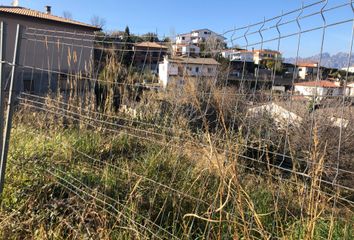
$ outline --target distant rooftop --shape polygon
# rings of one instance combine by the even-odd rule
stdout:
[[[134,44],[134,46],[139,47],[154,48],[163,49],[167,49],[169,48],[161,44],[154,42],[142,42],[140,43],[139,43]]]
[[[267,49],[260,49],[256,50],[253,50],[253,52],[266,53],[282,54],[279,52],[279,51]]]
[[[175,57],[171,58],[168,58],[169,63],[170,62],[184,64],[191,64],[208,65],[220,65],[215,59],[211,58],[195,58],[189,57],[185,58],[181,57]]]
[[[318,63],[316,62],[301,62],[297,64],[299,67],[318,67]]]
[[[296,86],[300,86],[313,87],[317,87],[334,88],[340,88],[340,85],[337,83],[330,81],[321,80],[319,81],[303,82],[293,84]]]
[[[51,14],[38,11],[22,7],[6,6],[0,6],[0,13],[5,13],[24,16],[47,20],[52,21],[69,24],[88,28],[98,31],[101,30],[100,28],[84,23],[61,17],[56,16]]]
[[[208,31],[213,33],[222,38],[226,40],[227,38],[222,35],[215,32],[209,29],[206,28],[202,29],[192,30],[192,31],[188,33],[179,34],[176,36],[191,36],[192,34],[192,33],[204,31]]]

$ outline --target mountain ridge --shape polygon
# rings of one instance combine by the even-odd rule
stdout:
[[[337,68],[339,69],[348,67],[348,63],[349,55],[348,53],[340,52],[337,53],[332,55],[330,53],[326,52],[322,54],[321,63],[321,67],[322,66],[330,68]],[[298,62],[319,62],[321,55],[317,54],[309,57],[303,57],[305,58],[300,57],[298,58]],[[295,64],[297,58],[293,57],[289,57],[291,58],[285,58],[284,61],[286,63],[290,63]],[[350,59],[354,59],[354,54],[352,54]],[[351,60],[351,65],[353,64]]]

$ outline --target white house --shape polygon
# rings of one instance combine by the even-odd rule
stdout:
[[[266,49],[264,50],[253,50],[253,60],[255,64],[262,64],[267,61],[282,61],[282,54],[278,51],[270,50],[266,50]]]
[[[166,56],[163,62],[159,64],[159,76],[160,82],[165,89],[172,82],[178,85],[182,85],[190,78],[202,79],[203,78],[212,78],[216,77],[219,64],[215,59],[209,58],[190,58],[174,57],[170,58]]]
[[[220,42],[225,42],[226,38],[208,29],[202,29],[198,30],[194,30],[189,33],[177,35],[176,38],[176,43],[177,45],[182,44],[187,44],[187,45],[191,44],[198,45],[201,43],[213,40]]]
[[[251,62],[253,62],[253,57],[254,55],[252,51],[243,50],[239,50],[229,49],[221,52],[222,57],[223,57],[230,60],[231,61]]]
[[[341,87],[339,82],[334,82],[322,80],[318,81],[304,82],[294,84],[295,88],[294,90],[300,94],[305,96],[306,97],[311,97],[315,95],[320,99],[327,96],[339,96],[343,94],[343,87]]]
[[[200,48],[198,46],[190,44],[175,44],[171,47],[173,47],[173,55],[176,56],[199,56],[200,52]]]
[[[176,43],[177,45],[182,44],[189,44],[187,45],[191,44],[191,34],[189,33],[187,34],[181,34],[176,36]]]
[[[354,66],[350,66],[349,68],[346,67],[341,69],[341,70],[346,71],[348,71],[350,73],[354,73]]]
[[[354,83],[349,83],[348,85],[347,83],[346,94],[348,96],[354,96]]]
[[[185,34],[181,34],[176,36],[175,44],[173,46],[173,56],[199,56],[200,50],[200,45],[206,42],[215,46],[215,48],[225,48],[225,42],[226,38],[208,29],[202,29],[198,30],[195,30]]]
[[[193,44],[200,44],[200,43],[209,41],[210,39],[215,40],[220,42],[224,42],[226,39],[226,38],[208,29],[201,29],[197,30],[193,30],[190,34],[191,36],[191,40]]]
[[[300,79],[304,80],[309,79],[313,79],[317,77],[318,69],[318,63],[299,63],[297,68],[299,80]]]

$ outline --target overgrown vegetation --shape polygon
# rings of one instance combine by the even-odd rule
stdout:
[[[66,95],[59,92],[45,97],[23,93],[16,114],[12,136],[6,188],[1,201],[0,218],[0,238],[5,239],[279,239],[352,239],[354,223],[352,185],[352,156],[353,132],[350,124],[341,131],[316,111],[310,112],[304,104],[306,114],[302,122],[298,125],[288,121],[285,128],[267,111],[260,115],[253,116],[248,110],[255,105],[270,102],[267,92],[259,93],[251,89],[246,92],[242,89],[219,84],[216,78],[187,78],[184,85],[170,85],[165,91],[158,91],[136,88],[136,83],[141,83],[141,78],[129,71],[127,66],[117,60],[115,55],[108,54],[93,89],[78,79],[68,79],[73,90]],[[344,151],[338,157],[338,149],[334,145],[340,140]]]
[[[220,145],[211,144],[202,146],[188,142],[181,142],[173,138],[154,138],[150,136],[133,135],[127,129],[109,128],[104,123],[82,124],[83,118],[79,121],[66,121],[66,125],[58,124],[64,122],[62,117],[52,118],[44,112],[33,112],[33,108],[25,108],[17,116],[13,132],[6,188],[2,199],[0,217],[0,235],[2,239],[171,239],[197,239],[201,238],[218,239],[317,239],[321,238],[334,239],[352,239],[354,216],[350,205],[341,201],[333,195],[320,191],[325,157],[320,147],[320,140],[315,137],[310,158],[317,166],[311,173],[311,181],[303,181],[295,174],[285,178],[269,164],[259,172],[250,169],[242,155],[243,151],[241,143],[244,142],[242,131],[224,146],[232,150],[232,154],[220,151]],[[196,131],[209,131],[205,129]]]

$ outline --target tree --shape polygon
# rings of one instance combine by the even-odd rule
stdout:
[[[123,45],[124,43],[122,50],[122,63],[126,66],[130,66],[131,63],[133,58],[133,41],[130,34],[130,30],[128,26],[126,26],[123,38]]]
[[[269,60],[265,61],[265,66],[267,69],[274,70],[278,73],[281,73],[282,71],[282,62],[278,60]]]
[[[159,38],[158,38],[157,34],[150,32],[147,33],[142,35],[142,36],[144,40],[144,41],[153,42],[159,42]]]
[[[217,56],[225,47],[226,46],[224,42],[215,37],[210,37],[210,38],[206,40],[202,40],[200,44],[199,44],[201,56],[206,57],[211,57],[216,58]]]
[[[165,37],[163,40],[163,42],[169,43],[172,42],[170,38],[169,37]]]
[[[124,34],[125,37],[130,37],[130,30],[128,26],[126,26]]]
[[[63,17],[67,19],[73,19],[72,13],[69,11],[64,11],[63,13]]]
[[[91,24],[94,26],[102,29],[106,25],[106,21],[105,19],[100,17],[96,15],[94,15],[91,19]]]

